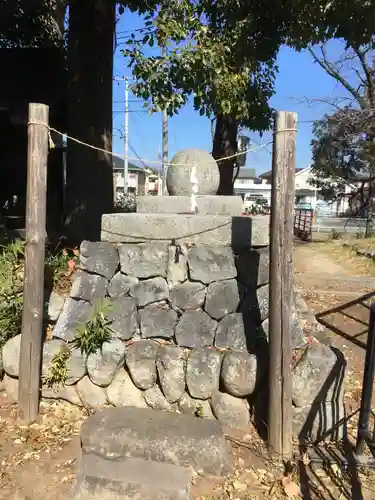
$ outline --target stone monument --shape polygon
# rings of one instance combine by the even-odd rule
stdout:
[[[130,214],[114,214],[102,215],[102,241],[126,243],[159,240],[181,243],[227,245],[242,248],[268,245],[269,237],[269,218],[259,217],[251,218],[241,215],[243,203],[241,196],[220,196],[216,194],[219,184],[219,171],[216,161],[208,152],[198,149],[189,149],[176,154],[169,167],[167,177],[168,196],[137,196],[137,212]]]
[[[219,185],[220,179],[219,170],[216,162],[212,155],[203,150],[197,149],[188,149],[176,154],[173,158],[167,172],[167,187],[169,195],[186,196],[190,196],[194,193],[194,188],[197,187],[200,195],[216,195]]]
[[[96,410],[111,405],[88,419],[82,430],[82,458],[73,495],[74,500],[98,499],[188,500],[190,496],[191,471],[224,476],[230,472],[230,458],[221,425],[247,430],[250,423],[250,406],[262,421],[262,404],[267,401],[267,365],[269,314],[269,218],[262,216],[254,217],[242,216],[242,199],[238,196],[217,196],[218,168],[213,156],[199,150],[188,150],[176,155],[168,172],[169,196],[137,198],[137,213],[107,214],[102,216],[102,242],[81,242],[80,265],[68,297],[60,297],[54,312],[52,339],[43,345],[43,374],[47,374],[53,357],[68,346],[70,354],[65,383],[52,389],[45,383],[41,390],[42,398],[67,400],[74,404]],[[343,436],[345,409],[343,401],[345,362],[342,355],[323,343],[307,341],[307,335],[316,332],[304,330],[295,304],[292,309],[293,387],[293,434],[302,443]],[[111,327],[111,338],[97,352],[82,353],[75,343],[78,327],[90,320],[94,306],[105,299],[111,304],[107,317]],[[20,341],[19,335],[7,342],[2,351],[7,395],[17,399]]]

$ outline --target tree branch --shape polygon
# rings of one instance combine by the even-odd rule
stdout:
[[[353,48],[360,61],[363,70],[365,75],[365,81],[361,78],[362,81],[367,89],[367,96],[369,100],[372,108],[374,106],[374,102],[375,92],[373,72],[372,68],[369,67],[366,60],[366,56],[369,50],[364,50]]]
[[[316,63],[318,63],[327,73],[329,75],[341,84],[355,99],[361,108],[367,107],[365,101],[359,92],[350,84],[348,80],[343,77],[336,66],[328,60],[324,44],[320,47],[322,55],[321,59],[316,53],[315,53],[311,47],[307,47],[309,51]]]

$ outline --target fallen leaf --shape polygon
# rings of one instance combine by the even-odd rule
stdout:
[[[246,491],[247,487],[247,484],[238,480],[234,480],[232,483],[233,488],[237,491]]]
[[[303,454],[301,458],[302,463],[306,466],[308,466],[311,462],[310,458],[307,452],[303,453]]]
[[[341,477],[342,474],[340,469],[338,465],[338,464],[333,463],[332,465],[331,463],[331,469],[333,473],[336,477]]]
[[[281,482],[285,493],[288,498],[299,497],[301,496],[301,491],[299,486],[294,482],[293,482],[289,476],[284,476]]]
[[[51,330],[53,330],[51,325],[48,325],[46,329],[46,340],[52,340],[53,336],[53,331]]]

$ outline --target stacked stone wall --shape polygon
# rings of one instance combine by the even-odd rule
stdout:
[[[257,400],[267,401],[269,289],[269,247],[253,248],[235,254],[229,246],[203,245],[177,245],[161,242],[116,244],[107,242],[83,242],[80,251],[80,268],[75,277],[69,296],[61,296],[52,291],[49,304],[50,319],[54,321],[52,338],[44,342],[42,376],[47,376],[52,361],[62,347],[69,347],[70,355],[67,364],[67,375],[64,386],[42,387],[43,398],[67,400],[74,404],[94,409],[105,405],[147,407],[193,414],[205,418],[216,418],[226,425],[246,429]],[[343,414],[343,377],[345,362],[340,354],[328,346],[318,342],[304,329],[296,303],[291,312],[293,317],[292,338],[294,353],[293,381],[294,433],[304,439],[316,439],[333,428],[338,416]],[[111,328],[111,339],[95,352],[84,354],[74,344],[77,332],[92,316],[95,306],[103,302],[108,306],[106,316]],[[10,397],[17,398],[20,335],[9,341],[3,349],[6,388]]]

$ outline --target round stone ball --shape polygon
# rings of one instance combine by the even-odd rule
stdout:
[[[168,168],[166,180],[169,195],[186,196],[191,196],[193,185],[191,181],[192,168],[195,163],[196,166],[196,178],[198,182],[198,195],[216,195],[219,186],[220,176],[217,163],[211,154],[206,151],[199,149],[186,149],[176,154],[173,158]]]

